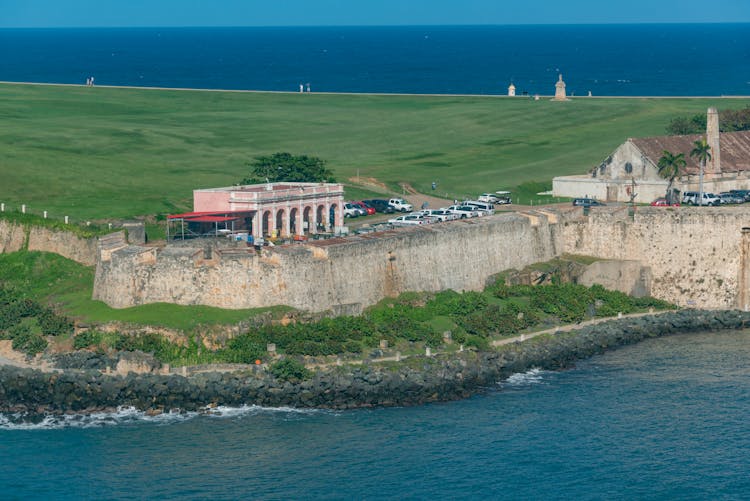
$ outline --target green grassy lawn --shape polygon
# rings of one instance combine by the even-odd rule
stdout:
[[[548,183],[554,175],[582,173],[598,163],[628,137],[662,134],[671,117],[702,112],[708,107],[739,108],[750,104],[750,100],[694,99],[576,99],[563,103],[522,98],[335,95],[146,90],[0,84],[0,201],[14,207],[26,202],[35,214],[47,209],[52,217],[70,216],[79,219],[115,218],[183,211],[192,208],[192,189],[231,185],[248,174],[247,162],[254,156],[282,151],[319,156],[326,160],[341,181],[351,184],[357,199],[371,189],[366,185],[357,186],[356,179],[374,178],[399,194],[398,183],[407,182],[419,191],[429,193],[432,180],[440,182],[436,194],[451,199],[490,190],[513,189],[526,182]]]
[[[283,307],[259,309],[229,310],[203,306],[182,306],[170,304],[153,304],[123,309],[112,309],[102,302],[91,299],[94,275],[94,270],[57,255],[48,253],[22,251],[9,254],[0,254],[0,282],[8,286],[15,287],[28,297],[46,304],[56,304],[65,314],[83,322],[102,323],[112,321],[118,321],[142,325],[161,326],[190,332],[201,326],[209,326],[215,324],[235,324],[263,312],[270,311],[276,316],[290,309]]]

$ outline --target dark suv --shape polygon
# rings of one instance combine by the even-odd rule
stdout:
[[[387,200],[381,199],[372,199],[368,200],[364,200],[362,201],[380,213],[386,213],[390,214],[395,212],[394,208],[390,205]]]
[[[594,206],[602,206],[606,205],[606,204],[595,199],[589,198],[577,198],[573,200],[573,206],[579,206],[587,208]]]

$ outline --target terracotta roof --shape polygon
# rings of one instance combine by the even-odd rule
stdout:
[[[664,149],[673,153],[684,153],[687,164],[684,170],[689,174],[698,174],[700,165],[697,159],[688,155],[694,147],[694,141],[701,139],[705,135],[681,135],[679,136],[662,136],[646,138],[635,138],[629,140],[656,165],[663,154]],[[720,153],[721,169],[725,172],[750,171],[750,131],[733,132],[720,133]]]

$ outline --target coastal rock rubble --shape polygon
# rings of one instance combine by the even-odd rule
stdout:
[[[194,411],[218,405],[233,406],[247,405],[342,409],[382,406],[404,406],[459,399],[496,386],[498,382],[512,375],[533,369],[558,370],[570,367],[577,361],[619,346],[632,344],[648,338],[683,333],[747,328],[750,324],[750,312],[683,310],[641,317],[618,319],[572,331],[539,336],[524,342],[505,345],[497,351],[481,352],[468,351],[447,356],[413,357],[400,362],[334,367],[317,371],[311,379],[295,383],[278,380],[261,368],[231,372],[206,372],[187,376],[131,373],[125,376],[102,373],[101,368],[116,366],[117,360],[98,355],[82,353],[65,355],[57,360],[59,372],[47,372],[10,366],[0,366],[0,412],[36,414],[87,413],[129,406],[153,412],[181,410]]]

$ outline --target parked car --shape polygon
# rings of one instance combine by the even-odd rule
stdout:
[[[376,209],[372,207],[363,201],[354,201],[353,204],[359,207],[364,210],[365,210],[367,216],[368,215],[373,215],[376,213]]]
[[[576,198],[572,201],[573,206],[578,206],[586,208],[597,206],[605,206],[606,204],[595,199],[591,198]]]
[[[446,210],[451,212],[457,215],[462,219],[468,218],[479,217],[482,215],[478,209],[472,206],[458,205],[453,205],[445,208],[441,208],[441,210]]]
[[[656,199],[649,205],[654,206],[660,206],[658,207],[667,206],[680,206],[679,202],[674,202],[671,204],[668,203],[666,198],[665,197],[661,197]]]
[[[358,217],[361,213],[361,209],[358,207],[350,203],[345,203],[343,213],[345,218],[351,218]]]
[[[740,204],[745,202],[745,198],[735,193],[729,192],[723,192],[719,194],[720,202],[722,204]]]
[[[482,193],[477,199],[478,201],[488,203],[494,204],[498,203],[498,196],[492,193]]]
[[[437,220],[437,221],[442,222],[454,220],[459,219],[459,215],[456,214],[448,210],[442,209],[433,209],[429,210],[426,210],[427,216]]]
[[[745,202],[750,201],[750,190],[739,189],[735,189],[733,190],[729,190],[729,194],[730,193],[734,194],[743,198],[743,202]]]
[[[392,213],[396,211],[388,202],[388,200],[380,199],[370,199],[368,200],[364,200],[362,201],[376,210],[376,212],[385,213]]]
[[[703,192],[703,200],[702,204],[699,204],[699,200],[700,196],[698,192],[684,192],[682,198],[682,204],[693,205],[716,206],[720,205],[721,201],[719,197],[712,193]]]
[[[490,215],[494,214],[494,205],[488,203],[477,201],[467,201],[462,203],[463,205],[476,207],[483,215]]]
[[[431,219],[420,214],[408,214],[406,215],[401,215],[394,218],[388,220],[388,223],[395,225],[420,225],[429,224],[432,222]]]
[[[388,202],[396,211],[405,212],[412,212],[413,208],[412,204],[409,203],[402,199],[398,198],[391,198]]]

